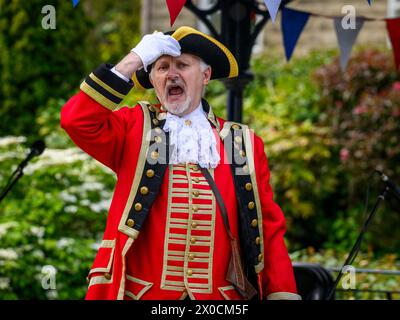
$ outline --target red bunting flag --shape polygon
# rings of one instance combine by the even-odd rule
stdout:
[[[174,23],[177,17],[181,11],[186,2],[186,0],[166,0],[170,16],[170,20],[171,28]]]
[[[400,65],[400,18],[395,18],[393,19],[386,19],[386,23],[392,46],[394,54],[396,68],[398,69]]]

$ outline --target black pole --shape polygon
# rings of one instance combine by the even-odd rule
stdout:
[[[242,122],[243,104],[243,92],[246,86],[253,78],[250,68],[250,60],[252,51],[257,37],[271,16],[262,2],[253,0],[216,0],[214,4],[208,9],[201,9],[193,4],[192,0],[186,0],[185,7],[198,17],[207,27],[212,35],[226,45],[235,56],[238,63],[239,71],[239,77],[230,79],[223,80],[228,91],[227,104],[227,118],[231,121]],[[215,28],[210,17],[216,13],[220,13],[220,34]],[[281,0],[281,8],[293,0]],[[255,21],[257,16],[262,18],[259,22]]]
[[[385,198],[389,190],[389,186],[385,186],[385,187],[378,196],[374,206],[365,221],[363,225],[359,235],[349,254],[340,271],[327,297],[327,300],[331,300],[335,294],[336,288],[340,281],[343,275],[343,270],[347,265],[351,265],[356,257],[359,251],[363,237],[367,230],[372,220],[376,213],[378,208],[381,203]]]

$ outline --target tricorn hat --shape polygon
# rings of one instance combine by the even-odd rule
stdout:
[[[179,42],[181,49],[181,53],[187,53],[195,55],[201,58],[206,63],[211,66],[212,70],[211,79],[216,79],[238,77],[238,65],[236,60],[232,53],[221,43],[212,37],[190,27],[184,26],[179,28],[175,31],[167,32],[165,34],[170,35]],[[149,79],[150,67],[147,72],[142,68],[133,74],[132,79],[136,88],[144,89],[148,89],[153,87]]]

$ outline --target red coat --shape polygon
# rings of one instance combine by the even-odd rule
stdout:
[[[170,203],[187,203],[187,197],[180,198],[175,194],[181,190],[187,190],[189,181],[199,177],[200,198],[203,191],[206,199],[212,199],[212,194],[206,184],[201,181],[202,175],[192,165],[168,167],[160,191],[152,207],[145,224],[139,233],[132,232],[124,225],[127,209],[132,206],[132,194],[137,178],[136,168],[142,165],[143,160],[140,156],[146,116],[143,108],[139,104],[133,108],[124,107],[116,111],[112,111],[109,103],[98,103],[104,101],[82,84],[81,92],[71,98],[61,110],[61,125],[80,148],[115,172],[117,176],[117,182],[108,216],[102,244],[98,252],[89,275],[90,281],[86,299],[179,299],[188,294],[193,299],[240,299],[241,297],[225,279],[230,257],[230,243],[224,227],[218,205],[204,202],[204,208],[208,208],[209,220],[203,227],[189,226],[191,234],[190,239],[185,238],[186,227],[180,229],[172,222],[189,221],[187,216],[173,216],[173,214],[186,214],[184,209],[174,213]],[[288,298],[296,297],[296,287],[291,262],[284,243],[285,223],[282,211],[273,200],[273,195],[269,182],[270,174],[262,140],[255,135],[253,148],[255,175],[261,209],[263,257],[259,270],[260,285],[265,297]],[[237,218],[237,206],[230,164],[219,164],[214,171],[214,179],[222,195],[227,209],[232,232],[237,237],[238,233]],[[179,256],[179,251],[189,247],[195,251],[195,259]],[[214,117],[219,127],[223,128],[226,122],[220,118]],[[211,242],[202,246],[201,242],[203,238]],[[187,239],[187,245],[182,245]]]

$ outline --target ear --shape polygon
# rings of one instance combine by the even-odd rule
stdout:
[[[209,66],[203,71],[204,77],[203,84],[206,85],[209,83],[211,76],[212,72],[212,68]]]

